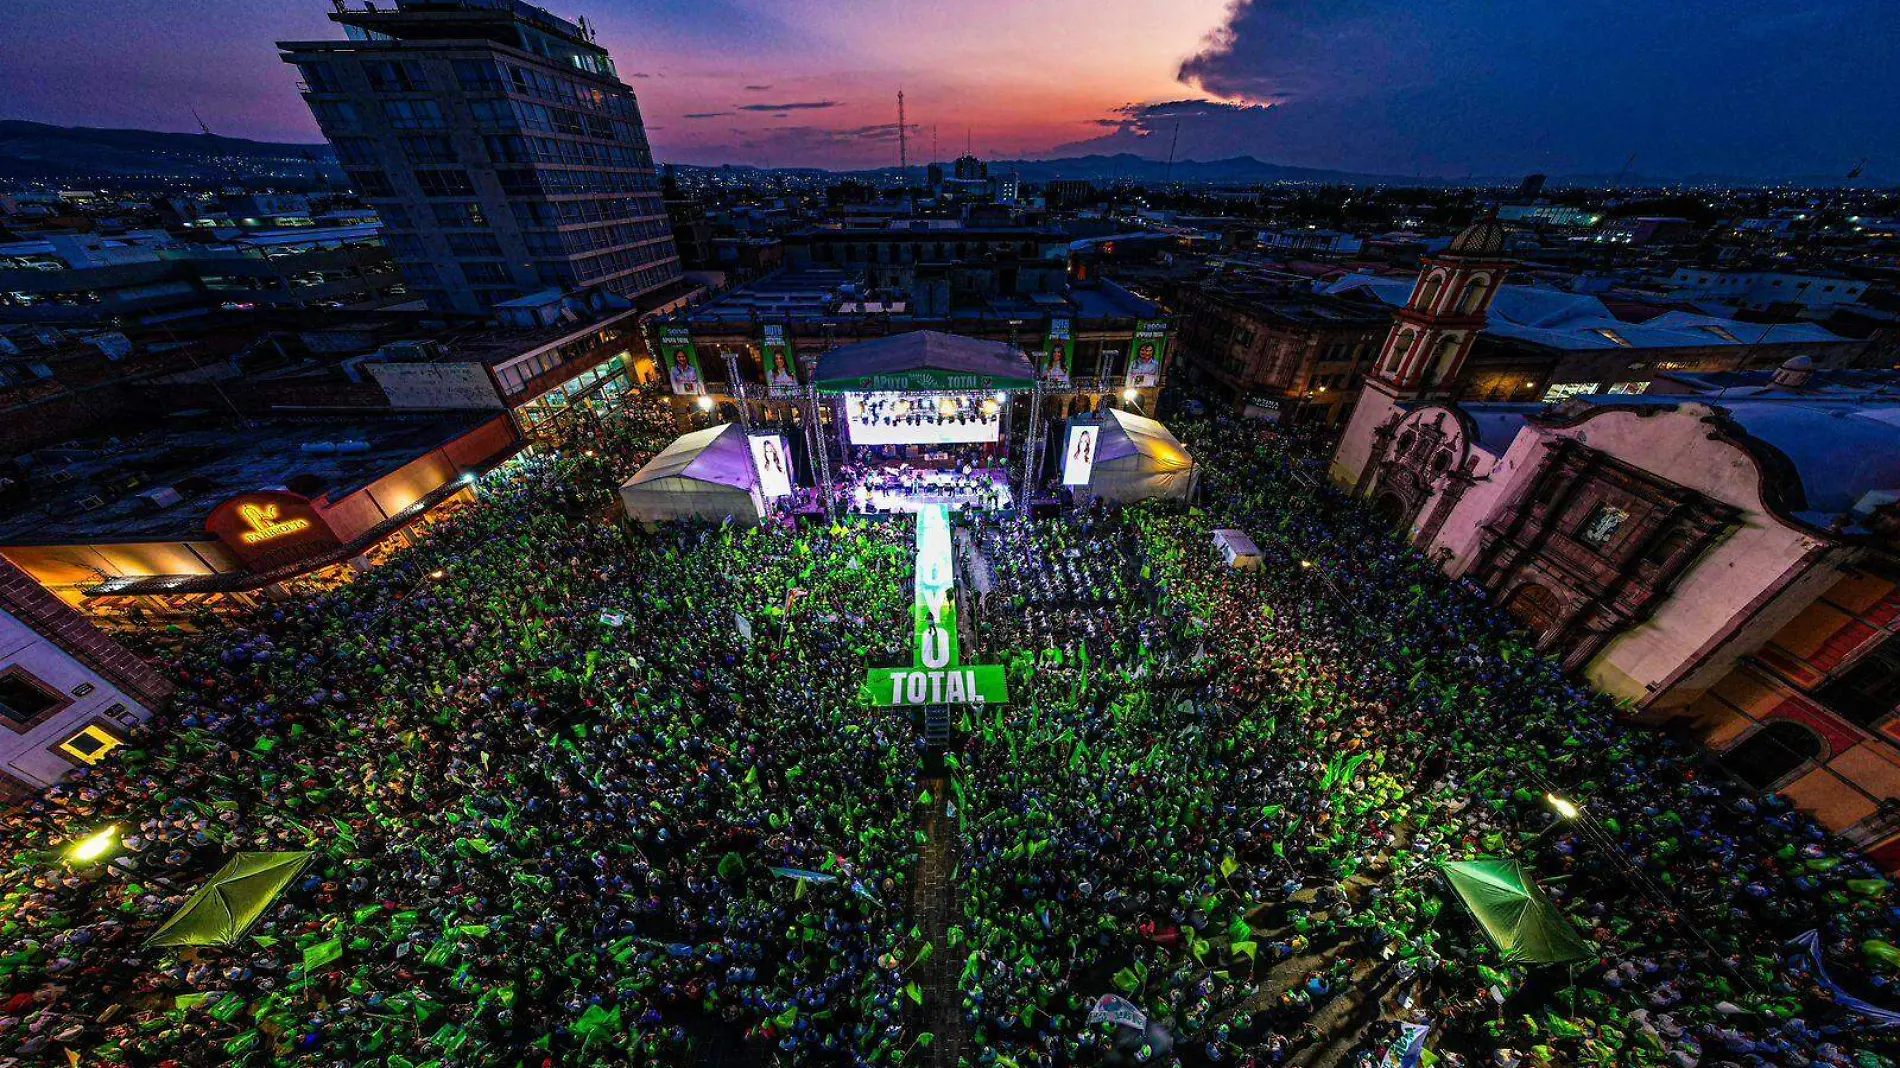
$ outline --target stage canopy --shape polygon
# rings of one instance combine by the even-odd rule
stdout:
[[[147,946],[227,946],[236,942],[308,863],[310,852],[257,852],[237,854],[148,938]]]
[[[757,523],[766,509],[748,451],[746,433],[736,424],[725,424],[679,437],[619,488],[620,496],[629,518],[650,523],[693,517],[716,522],[728,518],[748,524]]]
[[[935,331],[916,331],[848,345],[826,352],[820,357],[814,379],[815,388],[824,392],[877,392],[881,391],[960,392],[1031,389],[1035,379],[1034,367],[1023,353],[1007,343],[986,341]]]
[[[1196,470],[1183,445],[1158,421],[1117,409],[1109,409],[1104,418],[1087,487],[1089,494],[1124,503],[1156,498],[1185,501],[1191,492]]]
[[[1536,887],[1519,862],[1497,859],[1482,859],[1440,864],[1448,881],[1505,961],[1530,964],[1564,963],[1592,958],[1595,953],[1556,906]]]

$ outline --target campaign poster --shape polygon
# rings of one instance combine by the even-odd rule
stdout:
[[[796,357],[785,326],[781,324],[764,324],[761,350],[766,384],[773,389],[794,388],[798,385]]]
[[[669,377],[672,393],[695,396],[705,395],[706,390],[696,350],[687,327],[682,326],[663,326],[659,328],[659,345],[661,362]]]
[[[1066,445],[1063,468],[1063,485],[1068,486],[1080,486],[1089,484],[1100,428],[1097,424],[1078,424],[1070,426]]]
[[[784,437],[774,434],[751,435],[748,440],[760,482],[761,492],[768,500],[792,494],[792,488],[789,458]]]
[[[1074,346],[1071,320],[1064,318],[1052,318],[1038,361],[1038,376],[1046,384],[1065,388],[1070,384]]]
[[[1128,371],[1129,385],[1136,388],[1151,388],[1158,384],[1166,354],[1168,324],[1164,321],[1147,320],[1137,322]]]

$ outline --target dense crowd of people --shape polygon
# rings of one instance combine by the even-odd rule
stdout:
[[[905,710],[872,708],[859,690],[869,666],[909,662],[910,523],[859,519],[629,531],[614,521],[612,490],[671,435],[666,399],[649,395],[484,479],[479,498],[417,546],[348,585],[153,645],[181,692],[135,744],[5,817],[11,883],[0,896],[0,1055],[25,1063],[425,1065],[688,1064],[736,1056],[758,1063],[895,1064],[931,1056],[926,1000],[952,997],[970,1065],[1370,1063],[1409,1025],[1429,1025],[1434,1056],[1451,1064],[1888,1064],[1889,1042],[1792,961],[1787,940],[1814,930],[1831,966],[1874,1001],[1891,992],[1900,911],[1890,882],[1781,801],[1739,788],[1686,746],[1618,723],[1612,709],[1537,655],[1477,591],[1447,580],[1246,425],[1202,420],[1177,427],[1206,472],[1201,508],[1085,506],[1057,520],[978,517],[959,540],[966,578],[985,576],[966,659],[1006,665],[1010,703],[967,708],[940,763]],[[1475,856],[1519,859],[1589,943],[1592,956],[1567,968],[1507,964],[1455,902],[1434,865]],[[234,851],[309,850],[310,865],[235,945],[155,950],[143,942]],[[925,939],[914,916],[925,816],[955,833],[954,916],[941,939]],[[1267,558],[1256,571],[1228,569],[1208,538],[1227,525],[1249,530]],[[110,824],[119,846],[93,863],[69,859],[69,845]],[[1146,1016],[1145,1027],[1090,1011],[1110,993]],[[1576,819],[1552,812],[1547,796],[1574,800]]]

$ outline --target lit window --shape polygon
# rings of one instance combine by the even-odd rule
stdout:
[[[1704,325],[1702,329],[1731,343],[1738,343],[1738,338],[1730,331],[1724,327],[1716,325]]]
[[[1623,347],[1633,347],[1629,341],[1613,329],[1600,328],[1593,331],[1618,346]]]
[[[102,726],[88,725],[75,734],[58,744],[57,750],[82,764],[95,765],[112,751],[122,745],[124,740]]]

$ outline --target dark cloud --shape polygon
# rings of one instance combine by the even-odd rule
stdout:
[[[688,113],[681,116],[686,119],[706,119],[717,117],[726,116],[734,114],[733,112],[725,111]]]
[[[744,86],[745,91],[758,92],[769,91],[772,87],[771,85],[748,85]]]
[[[648,79],[655,76],[651,74],[642,72],[637,72],[629,75],[629,77],[637,79]]]
[[[1887,167],[1900,163],[1890,146],[1900,141],[1900,100],[1886,84],[1893,40],[1900,39],[1900,5],[1888,0],[1814,0],[1795,6],[1773,0],[1575,0],[1562,4],[1498,4],[1490,0],[1353,0],[1236,0],[1226,22],[1178,69],[1181,82],[1225,101],[1275,105],[1267,111],[1181,113],[1182,156],[1248,153],[1277,162],[1402,174],[1505,174],[1534,169],[1555,173],[1614,172],[1633,151],[1638,172],[1671,177],[1713,172],[1765,176],[1841,173],[1860,156],[1887,153]],[[1114,132],[1089,143],[1093,149],[1130,147],[1145,140],[1159,114],[1105,120]]]
[[[759,112],[781,112],[821,110],[842,106],[840,102],[828,100],[823,101],[735,105],[740,111]]]

